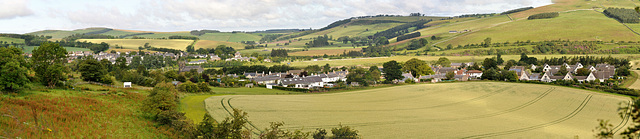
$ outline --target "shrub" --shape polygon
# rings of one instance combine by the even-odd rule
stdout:
[[[187,82],[180,84],[178,88],[179,91],[193,93],[200,92],[199,89],[198,85],[197,85],[194,83],[190,81],[187,81]]]
[[[200,82],[199,84],[198,82],[198,87],[200,92],[209,92],[212,90],[207,86],[209,85],[205,82]]]

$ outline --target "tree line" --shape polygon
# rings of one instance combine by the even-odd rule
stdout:
[[[183,36],[175,35],[173,36],[169,36],[168,39],[179,39],[194,40],[199,40],[199,38],[195,36]]]
[[[397,38],[398,43],[400,41],[409,39],[417,37],[420,37],[421,35],[421,33],[420,32],[416,32],[415,33],[405,34],[407,35],[402,35],[398,37]]]
[[[203,35],[207,33],[218,33],[221,31],[217,30],[193,30],[189,32],[191,33],[189,34],[199,36]]]
[[[379,32],[373,35],[373,38],[384,37],[389,38],[393,38],[409,32],[408,29],[416,27],[415,28],[416,31],[425,27],[424,24],[431,22],[433,20],[429,19],[431,20],[420,20],[412,22],[397,26],[394,27],[381,32]]]
[[[612,7],[605,9],[603,13],[608,16],[617,20],[620,22],[625,23],[640,23],[640,14],[636,11],[634,9],[616,8],[610,8]]]
[[[115,36],[99,34],[73,34],[73,35],[65,37],[61,40],[68,41],[75,41],[79,39],[113,39],[117,38]]]
[[[541,19],[554,18],[559,16],[559,13],[557,12],[549,12],[547,13],[541,13],[532,15],[528,17],[528,20],[539,19]]]
[[[532,7],[522,7],[524,8],[520,8],[506,11],[501,13],[500,15],[510,14],[524,11],[529,10],[534,8]]]

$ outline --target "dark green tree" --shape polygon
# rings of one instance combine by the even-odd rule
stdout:
[[[576,71],[576,76],[588,76],[591,72],[589,69],[585,68],[581,68]]]
[[[66,49],[59,45],[60,44],[46,42],[41,44],[40,46],[32,51],[32,57],[31,59],[34,71],[36,72],[36,76],[43,85],[50,87],[55,87],[58,85],[62,84],[62,82],[66,80],[66,75],[69,71],[64,65],[67,61],[67,53]]]
[[[498,69],[496,61],[494,58],[485,58],[485,59],[483,63],[483,65],[482,63],[484,69]]]
[[[402,70],[401,72],[402,67],[399,63],[394,60],[393,60],[383,64],[383,72],[385,73],[384,78],[385,76],[386,81],[392,81],[398,79],[402,79]]]
[[[30,81],[27,77],[28,72],[28,68],[27,62],[22,55],[22,50],[13,46],[8,47],[0,47],[0,92],[17,92],[28,86]]]
[[[496,61],[496,62],[498,65],[502,65],[504,62],[504,61],[501,56],[501,54],[497,54]]]
[[[440,57],[438,60],[438,61],[435,62],[435,65],[439,65],[443,67],[450,67],[451,65],[451,63],[448,58],[444,57]]]
[[[499,75],[498,74],[495,69],[491,68],[484,70],[482,75],[481,78],[481,79],[486,80],[497,80]]]
[[[107,76],[107,72],[106,68],[92,56],[88,56],[80,63],[78,71],[80,72],[82,77],[84,81],[87,81],[100,82],[103,77]]]

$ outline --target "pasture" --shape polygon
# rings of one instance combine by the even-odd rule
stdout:
[[[463,45],[471,43],[481,43],[486,37],[491,37],[493,42],[504,42],[509,41],[511,42],[533,40],[531,41],[552,40],[589,40],[594,41],[596,40],[609,41],[613,40],[618,41],[636,41],[640,40],[637,35],[632,32],[627,28],[614,19],[609,18],[602,14],[592,10],[583,10],[581,11],[575,11],[564,13],[560,13],[560,16],[552,19],[521,20],[510,22],[493,27],[466,34],[444,43],[442,45],[452,44],[454,45]]]
[[[290,53],[288,54],[291,56],[323,56],[324,54],[331,55],[339,55],[344,53],[342,52],[356,51],[360,51],[363,49],[361,48],[355,48],[345,47],[347,48],[337,49],[323,49],[317,50],[301,51]]]
[[[247,127],[258,133],[269,126],[270,122],[285,122],[284,129],[294,130],[313,131],[317,128],[331,128],[336,127],[340,124],[355,128],[363,138],[575,138],[590,138],[594,136],[592,131],[598,124],[597,119],[609,119],[614,128],[614,132],[619,133],[630,123],[627,119],[621,119],[617,113],[618,104],[631,101],[626,97],[599,93],[571,88],[547,85],[495,82],[467,82],[463,83],[449,83],[409,85],[342,93],[307,95],[235,95],[210,97],[205,100],[208,112],[216,119],[222,119],[228,117],[232,108],[240,109],[248,113],[248,119],[251,123]]]
[[[68,52],[73,51],[91,51],[91,50],[87,48],[71,47],[64,47]],[[32,53],[33,50],[39,47],[40,46],[26,46],[22,47],[17,47],[20,48],[24,48],[23,51],[25,53]]]
[[[225,46],[234,48],[236,50],[244,49],[244,44],[232,42],[219,41],[203,40],[198,40],[195,44],[195,49],[204,48],[215,48],[220,45],[225,45]]]
[[[169,40],[151,39],[80,39],[77,41],[85,41],[95,43],[100,43],[104,42],[110,44],[111,47],[115,47],[115,45],[122,46],[126,49],[135,49],[137,50],[139,46],[144,46],[145,43],[149,43],[152,47],[161,48],[166,48],[182,50],[186,50],[186,47],[191,44],[194,40],[185,40],[173,39]]]
[[[25,40],[23,39],[14,38],[4,37],[0,37],[0,41],[4,43],[6,42],[8,44],[15,43],[20,44],[24,44],[25,42]]]

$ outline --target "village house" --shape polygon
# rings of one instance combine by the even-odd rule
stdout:
[[[470,70],[465,73],[471,77],[469,78],[479,78],[481,77],[483,72],[478,70]]]
[[[324,83],[321,78],[322,77],[316,76],[308,76],[310,77],[292,78],[287,78],[280,80],[279,79],[280,83],[278,84],[282,84],[284,87],[303,88],[307,88],[305,89],[320,87],[324,87]]]

